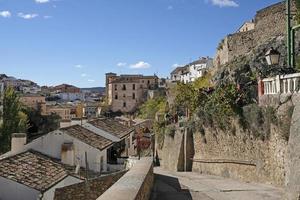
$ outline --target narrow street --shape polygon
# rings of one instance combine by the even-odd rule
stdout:
[[[281,200],[283,193],[283,189],[263,184],[247,183],[242,182],[230,179],[226,179],[221,177],[205,175],[200,174],[191,172],[172,172],[166,171],[160,168],[154,168],[155,177],[155,181],[153,190],[151,200],[220,200]]]

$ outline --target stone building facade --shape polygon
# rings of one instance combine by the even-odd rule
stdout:
[[[255,23],[252,21],[248,21],[250,22],[245,22],[238,30],[237,32],[246,32],[254,29],[255,27]]]
[[[133,112],[137,109],[137,107],[147,99],[147,95],[149,90],[158,89],[158,78],[156,75],[152,76],[134,75],[123,75],[117,76],[117,74],[111,73],[107,73],[106,76],[106,94],[108,99],[108,103],[110,107],[113,112],[117,112],[119,111],[124,113],[128,113]]]
[[[38,110],[40,109],[42,115],[45,115],[46,113],[46,101],[44,96],[36,95],[27,94],[20,97],[20,102],[24,105],[28,107],[33,109]]]

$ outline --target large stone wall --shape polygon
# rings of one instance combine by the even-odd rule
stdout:
[[[255,16],[255,29],[250,31],[239,33],[230,34],[225,37],[223,44],[219,47],[215,56],[214,64],[217,68],[233,60],[237,57],[242,56],[248,54],[256,47],[266,43],[275,38],[282,37],[286,35],[286,26],[285,3],[283,2],[278,3],[263,9],[257,12]],[[293,3],[293,10],[295,10],[295,7]]]
[[[166,134],[164,136],[164,143],[162,149],[159,148],[159,145],[156,145],[156,155],[159,159],[159,163],[162,168],[172,171],[182,171],[186,170],[189,171],[192,169],[192,165],[191,158],[192,158],[194,153],[193,140],[193,134],[191,130],[186,129],[177,127],[177,130],[174,135],[175,136]]]
[[[255,17],[255,25],[254,40],[256,44],[257,45],[258,45],[262,44],[271,39],[275,37],[286,35],[286,17],[285,12],[286,12],[285,8],[286,8],[284,1],[283,3],[278,3],[258,11]]]
[[[228,132],[213,128],[204,128],[204,132],[194,134],[194,139],[195,153],[193,167],[193,171],[208,174],[216,175],[243,180],[243,181],[258,182],[283,186],[285,182],[285,175],[286,171],[285,166],[287,151],[287,143],[286,134],[289,134],[289,124],[291,123],[291,119],[287,117],[290,113],[290,109],[293,108],[293,102],[290,100],[276,108],[276,115],[278,119],[282,120],[282,123],[269,123],[263,131],[269,131],[268,137],[263,140],[254,136],[251,132],[253,128],[244,129],[236,119],[232,124],[232,130]]]
[[[243,56],[251,51],[256,44],[255,40],[254,39],[255,30],[251,30],[251,31],[237,33],[235,34],[229,35],[227,41],[228,41],[227,46],[228,44],[228,61],[234,60],[234,58],[241,56]]]

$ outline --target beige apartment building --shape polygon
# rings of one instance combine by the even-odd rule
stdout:
[[[41,109],[41,114],[44,115],[46,114],[46,101],[44,96],[36,95],[27,94],[25,95],[20,97],[20,101],[23,105],[36,110]]]
[[[71,109],[70,107],[60,106],[47,106],[47,115],[51,115],[52,113],[55,114],[59,115],[63,121],[68,121],[72,119],[71,113]]]
[[[118,76],[114,73],[106,73],[106,92],[108,103],[110,107],[113,112],[117,112],[119,111],[124,113],[128,113],[133,112],[137,109],[139,105],[147,99],[147,95],[149,90],[153,90],[158,88],[158,78],[156,75],[152,76],[134,75],[122,75]]]

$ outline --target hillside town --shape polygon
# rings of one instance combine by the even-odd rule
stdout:
[[[40,86],[32,80],[25,80],[5,74],[0,74],[0,200],[137,200],[205,199],[224,200],[228,199],[241,200],[300,200],[300,106],[299,102],[300,84],[300,36],[299,32],[300,0],[286,0],[257,10],[252,19],[241,21],[235,32],[227,33],[215,48],[215,56],[201,55],[183,64],[174,66],[165,77],[156,74],[118,73],[109,70],[99,78],[105,80],[105,87],[81,88],[64,83],[54,86]]]

